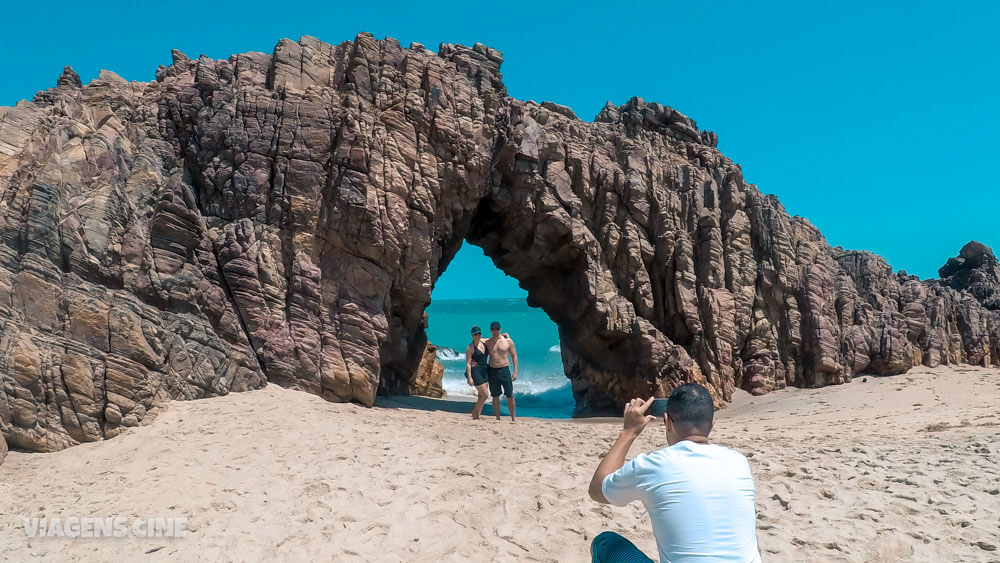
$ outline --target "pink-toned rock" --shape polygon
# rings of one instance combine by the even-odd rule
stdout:
[[[338,400],[372,405],[377,393],[410,393],[435,386],[437,367],[428,357],[424,312],[436,281],[465,240],[480,246],[558,324],[564,365],[580,408],[605,408],[636,396],[663,395],[682,381],[702,381],[721,404],[739,387],[757,394],[784,387],[844,383],[860,372],[900,373],[919,363],[1000,363],[1000,322],[991,300],[996,261],[983,245],[967,247],[938,283],[896,274],[877,255],[831,248],[816,228],[743,180],[741,169],[717,150],[717,136],[674,109],[637,98],[606,108],[589,124],[563,105],[512,100],[501,81],[502,54],[485,46],[441,45],[437,53],[364,34],[335,46],[310,37],[280,41],[272,53],[243,53],[221,61],[177,52],[151,83],[129,82],[107,71],[85,86],[68,67],[52,88],[13,108],[0,108],[0,278],[0,431],[14,447],[47,451],[116,435],[162,403],[258,388],[270,381]]]

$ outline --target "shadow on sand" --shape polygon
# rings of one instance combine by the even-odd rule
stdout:
[[[408,409],[428,411],[435,411],[465,414],[470,414],[475,403],[474,400],[457,400],[444,398],[440,399],[418,396],[377,396],[375,403],[376,407],[399,409]],[[484,408],[483,413],[492,415],[492,407],[488,401]]]
[[[443,412],[471,415],[475,400],[471,398],[467,399],[433,398],[418,396],[377,396],[374,407],[397,409],[406,409]],[[573,416],[548,416],[538,408],[534,408],[531,402],[521,397],[517,397],[518,401],[517,408],[518,418],[538,418],[564,420],[570,420],[602,423],[607,422],[621,423],[621,418],[611,413],[591,413],[584,415],[575,412]],[[494,417],[494,412],[490,399],[484,406],[481,416],[488,417]],[[501,417],[509,416],[506,401],[501,401]]]

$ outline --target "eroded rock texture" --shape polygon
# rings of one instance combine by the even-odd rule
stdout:
[[[428,343],[418,366],[415,379],[412,388],[410,392],[417,395],[439,398],[446,396],[443,386],[444,367],[436,358],[437,348],[432,344]]]
[[[950,287],[970,293],[988,309],[996,311],[1000,309],[1000,264],[990,248],[976,241],[971,241],[961,249],[959,256],[950,259],[939,271],[941,278],[941,284]]]
[[[717,138],[675,110],[635,98],[622,106],[607,105],[593,123],[582,122],[568,107],[508,99],[500,76],[501,55],[488,47],[441,45],[438,52],[363,35],[335,47],[312,38],[279,42],[272,54],[246,53],[225,60],[191,59],[178,51],[151,83],[126,82],[109,71],[85,86],[69,67],[52,88],[0,114],[0,430],[12,445],[43,452],[113,435],[168,399],[204,397],[279,383],[336,400],[372,404],[376,393],[413,393],[427,347],[424,314],[434,283],[465,239],[480,246],[559,324],[565,366],[581,408],[600,408],[640,395],[663,394],[682,381],[702,381],[723,401],[738,387],[761,393],[788,385],[809,386],[845,382],[858,372],[899,373],[918,363],[998,363],[998,323],[994,305],[996,260],[987,249],[967,249],[939,283],[897,275],[876,255],[830,248],[814,227],[744,181],[739,167],[716,150]]]

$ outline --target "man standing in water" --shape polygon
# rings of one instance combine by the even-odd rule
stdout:
[[[488,382],[494,410],[497,420],[500,420],[500,395],[502,391],[505,396],[512,421],[516,421],[515,402],[513,395],[513,381],[517,380],[518,362],[516,349],[513,341],[508,334],[501,335],[501,326],[499,322],[493,321],[490,326],[491,338],[485,342],[488,352]],[[511,373],[510,366],[511,360],[513,364],[513,373]]]

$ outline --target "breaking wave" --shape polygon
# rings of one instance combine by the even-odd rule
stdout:
[[[437,360],[442,361],[465,361],[465,355],[449,347],[438,347],[437,349],[436,356]]]
[[[575,405],[569,379],[560,373],[547,373],[528,368],[522,373],[514,384],[514,393],[520,415],[548,418],[568,418],[573,416]],[[449,397],[472,400],[476,395],[476,389],[468,384],[461,369],[446,368],[443,380],[443,386]]]

